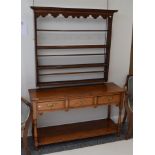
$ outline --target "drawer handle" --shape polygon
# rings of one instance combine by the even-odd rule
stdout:
[[[108,99],[110,101],[114,98],[111,96],[109,96]]]
[[[54,105],[54,103],[51,103],[47,104],[47,106],[52,108]]]
[[[80,99],[80,104],[83,105],[85,103],[81,100]]]

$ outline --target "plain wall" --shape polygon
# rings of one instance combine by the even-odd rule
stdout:
[[[118,11],[114,16],[113,21],[113,25],[112,38],[110,59],[109,78],[109,82],[113,82],[119,85],[119,86],[123,86],[127,75],[129,71],[130,55],[131,44],[132,28],[132,0],[109,0],[109,9],[117,9]],[[25,26],[24,31],[26,31],[22,34],[21,39],[22,48],[21,50],[22,54],[21,61],[22,68],[21,73],[21,95],[28,99],[29,99],[28,89],[35,88],[35,66],[34,59],[35,61],[34,54],[34,40],[33,17],[33,13],[30,8],[33,4],[32,0],[22,0],[22,5],[21,7],[22,11],[21,13],[22,23],[23,21]],[[38,122],[39,126],[53,125],[62,124],[73,122],[77,122],[89,120],[94,120],[106,117],[107,113],[107,107],[102,106],[95,109],[94,108],[90,108],[71,110],[69,112],[59,111],[61,112],[46,113],[41,116]],[[64,7],[91,8],[106,9],[106,1],[100,0],[67,0],[69,1],[63,0],[35,0],[35,6],[47,6]],[[113,117],[117,116],[117,108],[113,108],[112,113]]]

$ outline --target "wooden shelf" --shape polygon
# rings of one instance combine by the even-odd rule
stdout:
[[[43,57],[56,56],[88,56],[101,55],[106,55],[106,53],[97,53],[95,54],[63,54],[59,55],[55,54],[47,55],[37,55],[37,57]]]
[[[37,49],[72,49],[87,48],[107,48],[107,45],[58,45],[56,46],[37,46]]]
[[[103,78],[99,78],[97,79],[92,79],[78,80],[65,81],[61,81],[47,82],[38,82],[37,85],[40,86],[44,86],[57,87],[72,86],[88,85],[92,84],[90,85],[97,84],[103,84],[105,83],[105,79]]]
[[[90,64],[78,64],[64,65],[45,65],[41,66],[41,65],[37,67],[38,70],[47,69],[60,69],[75,68],[81,68],[96,67],[103,67],[107,65],[106,63],[94,63]]]
[[[59,30],[45,29],[37,29],[37,31],[46,31],[59,32],[106,32],[109,30]]]
[[[109,134],[113,134],[117,132],[117,125],[110,119],[101,119],[103,120],[99,120],[84,122],[76,123],[49,127],[38,128],[38,131],[39,145],[42,145],[56,143],[65,141],[69,141],[71,140],[87,138],[96,136],[100,136]]]
[[[39,74],[39,76],[43,76],[52,75],[65,75],[78,74],[85,74],[98,73],[103,73],[106,71],[86,71],[82,72],[70,72],[56,73],[43,74]]]

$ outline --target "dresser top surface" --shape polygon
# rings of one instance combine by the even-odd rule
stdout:
[[[75,97],[92,96],[98,96],[106,94],[115,93],[120,93],[124,91],[124,89],[120,87],[113,83],[106,83],[104,84],[100,84],[85,86],[74,86],[70,87],[56,88],[47,88],[33,89],[29,89],[29,92],[31,100],[38,100],[51,98],[54,99],[54,98],[56,99],[60,98]]]

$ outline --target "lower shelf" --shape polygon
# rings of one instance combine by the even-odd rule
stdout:
[[[103,120],[99,120],[84,122],[69,124],[48,127],[38,128],[38,139],[39,145],[42,145],[55,143],[67,141],[73,140],[86,138],[98,136],[110,134],[116,133],[117,131],[117,125],[110,119],[101,119]]]

